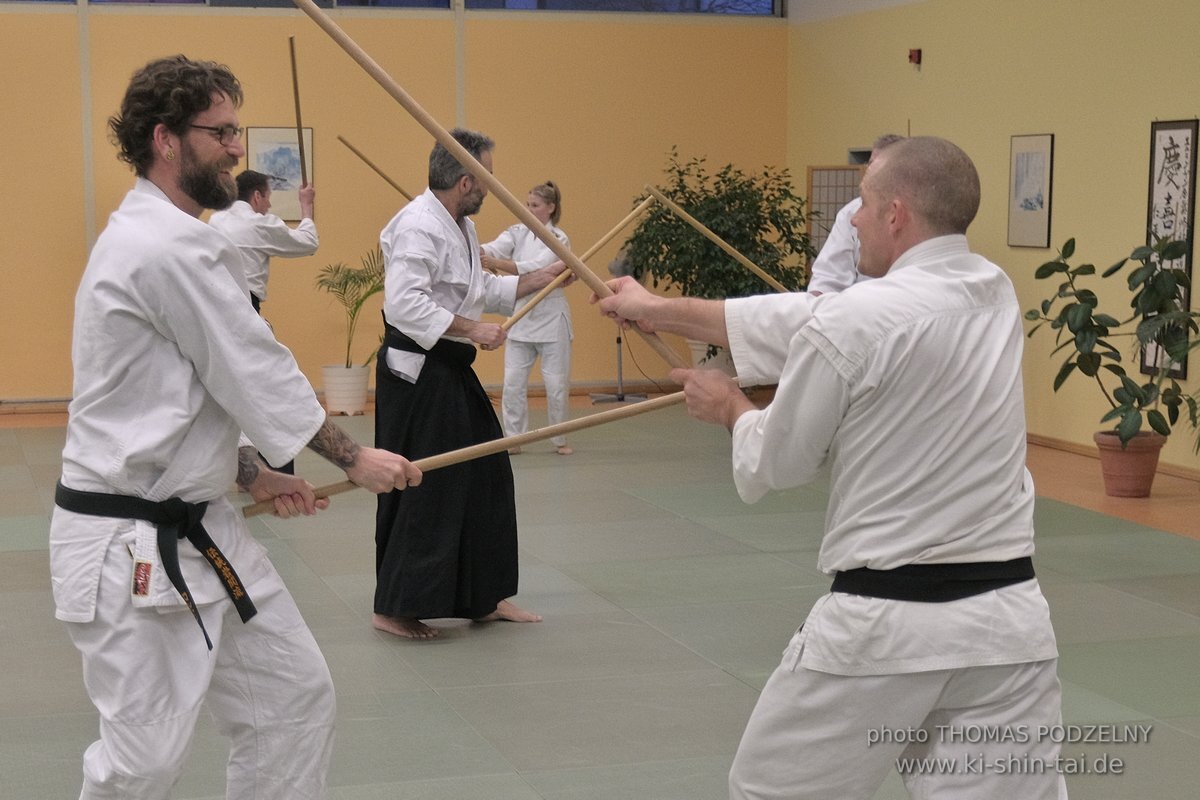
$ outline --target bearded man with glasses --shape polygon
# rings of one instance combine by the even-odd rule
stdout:
[[[206,703],[220,730],[231,738],[226,797],[277,800],[323,797],[332,746],[334,707],[332,680],[321,653],[281,578],[226,496],[236,479],[257,500],[273,499],[277,516],[312,514],[327,505],[304,480],[271,470],[248,448],[237,449],[241,430],[275,463],[287,462],[305,445],[342,467],[354,482],[377,493],[420,483],[420,471],[399,455],[360,446],[330,422],[293,358],[248,304],[242,257],[233,243],[197,218],[203,210],[229,207],[236,195],[232,171],[243,154],[236,114],[243,90],[227,67],[177,56],[153,61],[134,74],[118,114],[108,121],[119,155],[139,176],[93,247],[76,299],[73,346],[74,390],[50,536],[50,561],[56,610],[82,657],[85,686],[100,715],[100,738],[84,752],[81,800],[166,798],[181,775],[202,705]]]

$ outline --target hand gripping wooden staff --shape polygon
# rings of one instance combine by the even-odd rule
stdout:
[[[510,328],[555,289],[562,285],[574,272],[565,270],[549,284],[531,297],[529,301],[500,325],[506,331]],[[647,197],[628,215],[611,230],[580,256],[581,261],[586,262],[631,222],[643,213],[654,201],[654,197]]]
[[[414,198],[406,192],[398,183],[393,180],[359,150],[342,136],[338,135],[337,139],[341,142],[389,184],[395,189],[407,200],[411,202]]]
[[[615,421],[680,403],[684,400],[684,392],[680,391],[630,405],[548,426],[521,434],[505,437],[411,462],[424,472],[430,471],[500,452],[510,448],[544,440],[557,436]],[[315,492],[317,498],[324,498],[358,488],[357,484],[349,480],[317,488]],[[273,499],[245,506],[242,510],[244,517],[248,518],[274,511]]]
[[[741,253],[726,242],[714,232],[689,214],[678,205],[653,186],[646,185],[646,190],[675,214],[780,293],[786,293],[790,290]]]
[[[612,290],[550,232],[514,195],[462,146],[323,11],[310,0],[293,0],[294,4],[305,13],[320,27],[423,127],[477,179],[483,184],[599,297],[607,297],[613,294]],[[683,358],[658,337],[635,327],[635,331],[672,367],[689,367]]]
[[[296,125],[301,176],[301,186],[308,185],[302,121],[296,56],[294,41],[294,36],[289,36],[289,46],[294,94]]]

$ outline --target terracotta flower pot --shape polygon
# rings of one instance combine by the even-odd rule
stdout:
[[[1115,431],[1101,431],[1095,433],[1093,438],[1098,446],[1105,492],[1110,497],[1149,497],[1161,449],[1167,438],[1154,432],[1141,431],[1122,448],[1120,440]]]

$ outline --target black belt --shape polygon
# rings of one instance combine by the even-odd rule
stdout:
[[[462,367],[469,367],[476,358],[477,350],[474,345],[445,339],[439,339],[432,348],[427,349],[418,344],[411,338],[386,322],[386,317],[384,324],[385,330],[383,344],[394,349],[422,354]]]
[[[144,520],[156,525],[158,550],[166,574],[199,624],[209,650],[213,650],[212,643],[181,572],[178,554],[178,540],[186,538],[200,551],[221,580],[243,623],[256,615],[256,608],[246,593],[237,574],[201,524],[208,503],[189,503],[176,498],[156,502],[130,496],[73,490],[59,482],[56,487],[55,504],[68,511],[93,516]],[[135,569],[135,582],[145,579]]]
[[[1031,556],[1007,561],[993,562],[919,564],[904,565],[890,570],[875,570],[866,567],[836,572],[830,591],[887,599],[924,602],[946,602],[965,598],[1034,578],[1035,576]]]

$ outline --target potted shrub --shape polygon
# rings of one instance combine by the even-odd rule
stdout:
[[[672,148],[666,170],[666,180],[659,190],[747,258],[790,289],[801,290],[807,284],[807,264],[816,254],[808,235],[804,200],[795,193],[788,170],[767,167],[752,175],[729,164],[711,173],[704,158],[680,159],[676,148]],[[654,286],[673,286],[686,296],[711,299],[742,297],[775,291],[759,277],[731,257],[664,206],[656,203],[642,218],[624,245],[631,275],[640,281],[649,274]],[[707,345],[707,357],[715,356],[718,348]]]
[[[374,349],[361,364],[355,364],[352,354],[355,334],[360,314],[367,299],[384,289],[384,265],[382,253],[377,246],[361,258],[361,267],[352,267],[340,262],[323,267],[316,280],[317,288],[329,292],[342,306],[345,317],[346,345],[344,363],[339,365],[327,365],[322,368],[326,408],[329,413],[343,412],[348,415],[362,414],[365,408],[369,378],[369,366],[376,353]]]
[[[1026,319],[1037,323],[1029,332],[1030,336],[1045,325],[1057,332],[1055,354],[1065,351],[1067,356],[1053,381],[1055,392],[1075,372],[1091,378],[1111,408],[1099,421],[1113,424],[1113,429],[1097,432],[1094,437],[1100,451],[1106,493],[1113,496],[1148,496],[1161,447],[1179,421],[1183,408],[1193,429],[1200,429],[1200,412],[1196,396],[1185,393],[1174,375],[1172,365],[1181,362],[1200,342],[1196,337],[1200,312],[1188,311],[1186,291],[1190,281],[1179,260],[1187,253],[1188,243],[1159,237],[1153,245],[1141,246],[1101,274],[1104,279],[1116,275],[1132,262],[1133,268],[1126,277],[1131,313],[1123,320],[1099,310],[1099,297],[1080,280],[1096,273],[1094,264],[1071,265],[1076,240],[1067,240],[1055,259],[1038,267],[1035,278],[1058,280],[1056,291],[1024,315]],[[1122,363],[1122,352],[1111,340],[1128,336],[1136,359],[1144,347],[1155,355],[1150,375],[1129,374]],[[1142,473],[1125,479],[1125,460]]]

